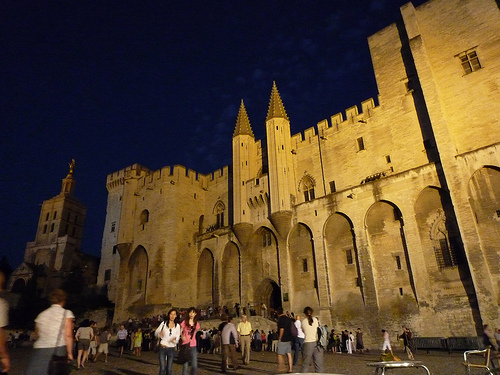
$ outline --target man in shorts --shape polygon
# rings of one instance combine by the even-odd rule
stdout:
[[[278,372],[286,372],[285,363],[285,355],[287,356],[288,366],[288,372],[291,373],[292,371],[292,345],[293,337],[291,331],[291,326],[292,322],[290,318],[283,313],[283,308],[279,306],[277,310],[278,314],[278,345],[277,350],[278,368]]]
[[[98,358],[101,353],[104,353],[105,357],[105,361],[107,364],[108,360],[108,346],[111,335],[108,330],[105,326],[101,331],[98,336],[98,347],[96,356],[94,358],[93,362],[96,362]]]
[[[97,350],[97,335],[98,331],[97,326],[97,322],[93,321],[90,322],[90,327],[92,328],[93,332],[93,336],[90,341],[89,350],[89,361],[93,359],[95,357]]]
[[[121,357],[123,355],[124,349],[126,345],[127,341],[128,332],[125,328],[123,324],[120,326],[120,330],[117,333],[117,345],[119,349],[120,352],[119,357]]]

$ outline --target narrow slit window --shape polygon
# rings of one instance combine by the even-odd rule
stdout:
[[[353,264],[353,260],[352,249],[348,249],[347,251],[346,249],[346,258],[347,264]]]
[[[365,150],[365,146],[364,142],[363,137],[359,137],[358,139],[357,137],[357,141],[358,151],[360,151]]]
[[[396,265],[398,270],[402,269],[401,260],[401,259],[399,255],[397,255],[396,257],[395,255]]]

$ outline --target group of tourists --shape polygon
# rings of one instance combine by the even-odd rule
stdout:
[[[167,314],[156,318],[148,319],[148,328],[152,320],[157,322],[158,326],[144,329],[136,325],[142,320],[130,320],[121,325],[115,334],[120,357],[128,347],[137,356],[141,356],[142,349],[146,343],[148,351],[154,346],[158,349],[159,367],[159,375],[172,375],[174,361],[182,365],[182,375],[195,375],[198,369],[198,352],[221,354],[221,370],[224,374],[231,364],[232,370],[237,370],[240,366],[237,356],[237,348],[241,353],[241,365],[249,365],[252,351],[269,350],[276,351],[277,355],[278,372],[292,372],[294,366],[300,365],[300,372],[323,372],[323,351],[343,353],[364,352],[363,334],[360,328],[353,332],[344,330],[339,334],[319,322],[311,307],[305,307],[302,314],[285,313],[281,307],[276,309],[277,319],[277,330],[270,330],[267,334],[262,330],[254,329],[246,314],[242,314],[237,324],[233,324],[233,315],[222,314],[222,322],[218,328],[200,330],[200,311],[193,307],[180,312],[174,308],[170,309]],[[38,339],[34,344],[34,349],[25,369],[24,374],[47,373],[49,366],[53,365],[51,359],[55,355],[65,358],[68,362],[76,358],[76,368],[84,368],[87,361],[97,361],[102,352],[107,363],[111,331],[105,327],[99,329],[96,322],[83,320],[75,332],[73,312],[64,308],[67,296],[65,292],[59,289],[50,293],[51,307],[39,314],[35,321]],[[398,336],[403,342],[408,357],[413,360],[412,332],[404,325],[403,330]],[[383,342],[382,350],[392,352],[388,330],[382,330]],[[494,339],[485,326],[485,338]]]
[[[355,353],[363,353],[365,350],[363,338],[363,333],[361,329],[362,328],[358,328],[354,333],[348,330],[344,330],[339,333],[336,332],[335,329],[331,329],[328,336],[328,341],[326,349],[327,352],[352,354]]]

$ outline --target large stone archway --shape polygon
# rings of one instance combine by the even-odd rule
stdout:
[[[128,289],[128,305],[131,305],[135,303],[146,303],[147,278],[148,268],[148,256],[144,246],[138,246],[129,258],[128,267],[129,272]]]
[[[255,305],[260,308],[264,302],[269,311],[276,311],[277,307],[282,307],[282,300],[281,289],[275,280],[265,278],[256,289],[254,296]]]
[[[473,285],[463,251],[458,230],[452,215],[452,211],[449,203],[451,199],[446,191],[437,187],[428,186],[421,191],[415,203],[414,208],[425,266],[426,275],[429,287],[418,301],[432,306],[433,322],[434,326],[448,327],[453,334],[466,336],[475,331],[475,326],[480,326],[479,314]]]
[[[232,306],[236,302],[240,302],[241,300],[240,293],[241,295],[240,270],[240,255],[239,250],[235,243],[230,242],[225,247],[222,259],[221,276],[221,305]]]
[[[292,309],[300,311],[304,306],[310,306],[316,310],[319,308],[319,302],[316,259],[313,243],[313,239],[311,231],[306,225],[299,223],[293,227],[288,238],[289,262],[291,289],[290,297]]]
[[[364,304],[362,292],[362,281],[360,275],[358,253],[355,240],[353,226],[352,222],[344,214],[336,213],[329,217],[326,223],[324,233],[327,254],[329,287],[331,291],[332,301],[332,305],[335,306],[334,314],[344,321],[347,321],[355,316],[362,315],[364,308]]]
[[[370,246],[375,283],[378,293],[378,303],[383,312],[397,316],[405,316],[415,312],[417,307],[411,271],[403,225],[403,220],[401,212],[397,206],[385,201],[380,201],[373,204],[367,212],[365,225]]]
[[[470,206],[476,217],[475,223],[477,232],[479,236],[481,249],[490,273],[493,280],[493,284],[496,289],[495,298],[497,304],[500,305],[500,199],[500,168],[491,166],[486,166],[476,171],[470,179],[468,189]]]
[[[270,229],[265,227],[261,227],[253,234],[248,243],[247,247],[247,251],[242,254],[242,280],[241,301],[244,306],[248,303],[258,306],[259,302],[255,300],[255,295],[257,294],[263,280],[274,280],[279,285],[280,276],[279,275],[279,265],[277,241],[276,237]]]
[[[214,273],[214,258],[212,252],[208,249],[204,249],[202,252],[198,261],[197,274],[197,306],[205,308],[208,306],[213,304],[213,295]]]

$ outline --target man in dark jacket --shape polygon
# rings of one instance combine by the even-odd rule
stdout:
[[[290,318],[283,313],[283,308],[279,306],[278,311],[278,346],[277,350],[278,372],[283,372],[288,371],[290,374],[292,371],[292,356],[291,354],[293,337],[291,331],[291,326],[292,322]],[[285,365],[285,355],[287,356],[288,364],[288,370],[286,370]]]

